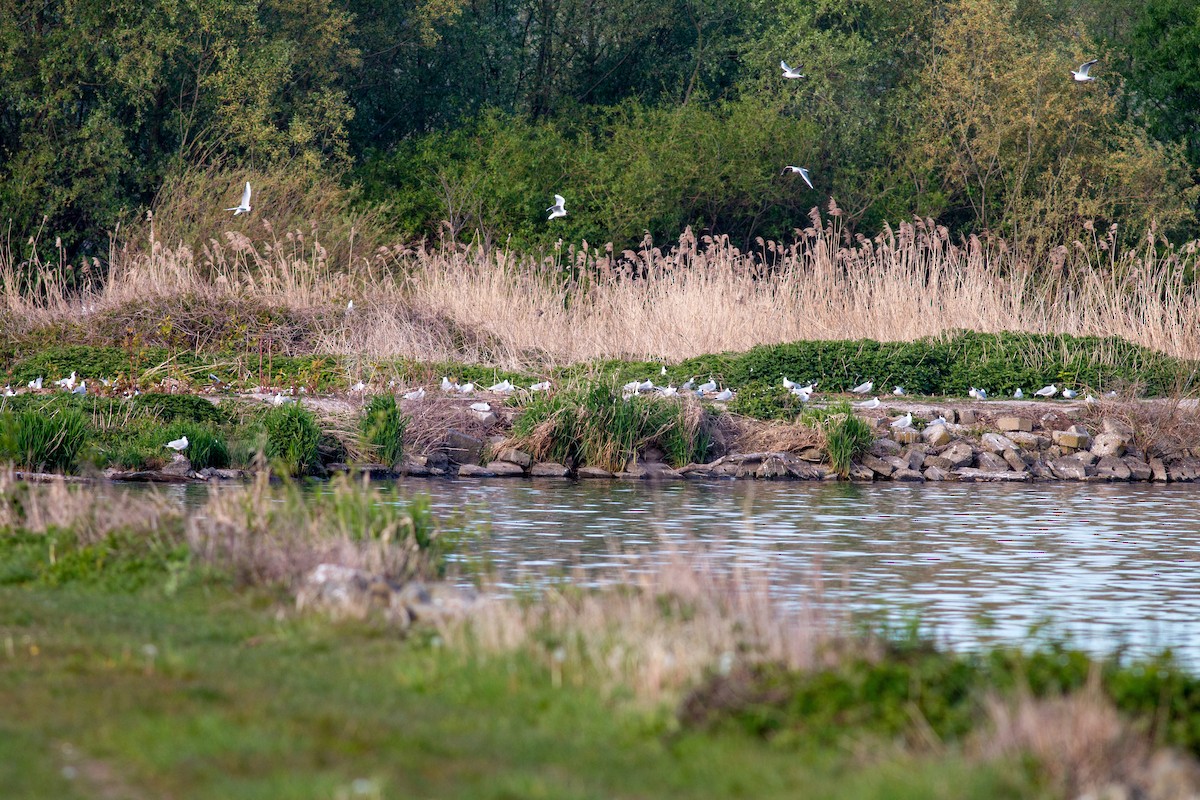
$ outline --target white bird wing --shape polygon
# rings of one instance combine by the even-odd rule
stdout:
[[[781,60],[780,65],[784,72],[791,72],[792,68],[784,61]]]
[[[807,185],[811,188],[815,188],[813,184],[810,179],[809,173],[807,168],[800,168],[798,171],[801,176],[804,180]]]
[[[554,197],[555,202],[555,206],[561,208],[565,206],[565,199],[562,195],[555,194]]]
[[[252,191],[250,182],[247,181],[242,195],[241,204],[242,207],[249,207],[251,198]]]
[[[1094,59],[1086,62],[1081,65],[1078,71],[1081,75],[1085,76],[1089,76],[1089,71],[1092,66],[1098,63],[1098,59]]]

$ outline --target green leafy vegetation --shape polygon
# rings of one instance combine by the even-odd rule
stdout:
[[[847,475],[853,462],[869,449],[875,440],[875,433],[869,424],[854,415],[849,403],[841,402],[822,409],[805,411],[800,420],[813,427],[820,429],[825,435],[827,451],[831,466],[843,477]]]
[[[0,462],[6,461],[28,470],[69,472],[73,469],[88,436],[87,418],[77,410],[66,408],[53,411],[27,410],[0,414]]]
[[[311,468],[318,464],[318,445],[321,433],[314,416],[299,403],[292,402],[271,409],[260,419],[264,435],[263,452],[270,463],[276,466],[284,475],[295,476],[302,475]]]
[[[403,436],[409,420],[401,411],[393,395],[385,394],[372,397],[364,410],[359,422],[359,428],[363,443],[373,457],[388,465],[395,465],[401,463],[403,452]]]

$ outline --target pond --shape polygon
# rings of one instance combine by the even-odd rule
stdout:
[[[992,642],[1020,643],[1057,636],[1097,654],[1155,652],[1168,647],[1193,668],[1200,666],[1200,487],[1189,485],[1047,483],[1043,484],[872,484],[746,481],[653,483],[612,481],[438,480],[409,479],[398,484],[398,495],[427,494],[441,520],[484,534],[469,539],[470,557],[488,560],[500,588],[513,589],[565,578],[594,586],[628,575],[680,543],[702,541],[717,558],[769,573],[776,594],[786,602],[824,602],[900,624],[916,622],[938,640],[963,650]],[[187,491],[196,500],[204,489]]]

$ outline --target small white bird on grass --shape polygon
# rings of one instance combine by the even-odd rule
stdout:
[[[906,393],[903,387],[899,386],[895,386],[892,393],[896,396],[905,396]]]
[[[1053,397],[1058,391],[1056,385],[1050,384],[1036,391],[1034,394],[1039,397],[1048,398]]]
[[[802,67],[798,65],[794,67],[789,66],[786,62],[781,60],[780,64],[784,79],[798,79],[807,77],[801,72]]]
[[[508,393],[513,391],[515,387],[511,382],[506,379],[498,383],[491,385],[487,390],[491,392],[502,393]]]
[[[799,385],[795,383],[785,376],[784,376],[782,380],[782,384],[783,388],[790,390],[797,388]]]
[[[467,395],[471,394],[475,391],[476,387],[472,381],[457,387],[457,391],[462,394]]]
[[[901,417],[890,423],[890,427],[899,429],[911,427],[913,419],[911,412],[909,412],[903,417]]]
[[[27,387],[34,390],[41,390],[43,385],[43,379],[40,375],[36,380],[28,382]]]
[[[971,387],[968,393],[971,398],[979,400],[984,400],[987,398],[987,394],[985,390],[974,387]]]
[[[457,382],[452,382],[449,378],[444,376],[441,381],[440,387],[442,391],[447,392],[455,391],[458,387]]]
[[[551,387],[550,381],[543,381],[541,382],[535,383],[530,386],[530,391],[538,392],[541,391],[548,391]]]
[[[356,393],[365,391],[366,386],[364,382],[359,381],[350,387],[350,391]]]
[[[12,390],[11,384],[5,387],[3,395],[5,397],[13,397],[16,393]]]
[[[871,400],[862,402],[856,404],[855,407],[860,409],[871,410],[880,407],[881,402],[877,396]]]
[[[725,402],[732,399],[734,396],[734,392],[727,388],[716,394],[713,399],[719,402]]]
[[[1096,80],[1095,76],[1090,76],[1089,72],[1091,67],[1096,64],[1099,60],[1091,60],[1083,63],[1077,70],[1072,70],[1073,79],[1077,82],[1088,82]]]
[[[665,387],[658,387],[659,395],[665,398],[674,397],[678,395],[678,388],[670,385]]]
[[[244,188],[239,206],[223,209],[227,211],[233,211],[235,216],[245,213],[249,213],[251,209],[250,201],[251,199],[251,184],[247,181]]]
[[[852,393],[865,395],[873,391],[874,385],[872,381],[868,381],[855,387],[850,390]]]
[[[419,401],[424,399],[426,393],[422,386],[419,388],[404,394],[403,399],[411,401]]]
[[[815,188],[811,180],[809,170],[804,167],[800,167],[792,165],[787,165],[780,174],[785,175],[789,173],[796,174],[798,173],[811,190]]]
[[[1013,395],[1013,399],[1023,399],[1023,393],[1022,389],[1018,387],[1015,391]]]
[[[697,387],[697,391],[702,394],[717,391],[717,383],[711,379]]]
[[[1077,391],[1068,388],[1062,391],[1062,396],[1066,399],[1073,399],[1077,397]]]
[[[77,386],[72,390],[72,394],[77,395],[86,395],[87,391],[86,380],[81,380],[78,386]]]
[[[171,449],[177,452],[183,452],[189,445],[189,441],[186,435],[185,435],[180,438],[169,442],[164,445],[164,447]]]
[[[693,377],[681,384],[679,388],[679,392],[687,392],[693,390],[694,386],[695,377]]]
[[[554,194],[554,204],[545,210],[549,212],[548,221],[566,216],[567,212],[565,208],[565,200],[562,195]]]
[[[481,413],[486,413],[491,411],[490,405],[486,402],[477,402],[470,405],[471,410]]]
[[[76,372],[72,371],[71,375],[67,378],[61,379],[54,382],[56,386],[69,390],[71,390],[75,387],[76,379]]]

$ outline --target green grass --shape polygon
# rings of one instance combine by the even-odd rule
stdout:
[[[320,430],[312,414],[297,401],[273,408],[262,417],[261,423],[265,437],[264,454],[283,474],[293,476],[302,475],[318,463],[318,445],[320,438]]]
[[[364,411],[359,423],[359,429],[364,449],[385,464],[393,465],[401,463],[403,453],[403,435],[410,419],[402,413],[392,394],[373,395]]]
[[[812,427],[821,429],[825,434],[827,450],[831,466],[843,477],[847,475],[853,462],[867,451],[875,441],[875,434],[870,425],[854,415],[852,408],[847,402],[841,402],[822,408],[816,408],[804,411],[800,418],[802,422]]]
[[[9,462],[19,467],[35,471],[51,471],[68,472],[74,469],[78,457],[88,438],[88,421],[80,411],[69,407],[52,410],[25,410],[0,414],[0,463]]]
[[[99,795],[90,778],[63,779],[63,743],[72,746],[77,769],[147,795],[183,798],[328,798],[349,795],[354,780],[380,797],[496,798],[1013,798],[1034,796],[1039,790],[1020,765],[979,766],[953,754],[920,759],[885,746],[865,764],[847,750],[816,744],[778,749],[737,731],[714,734],[677,731],[670,709],[642,709],[580,684],[555,685],[546,665],[518,657],[475,658],[443,648],[428,634],[403,638],[370,624],[336,625],[314,617],[277,616],[273,597],[196,585],[168,594],[153,585],[124,595],[87,586],[0,588],[0,643],[12,641],[11,655],[0,655],[0,783],[10,799]]]

